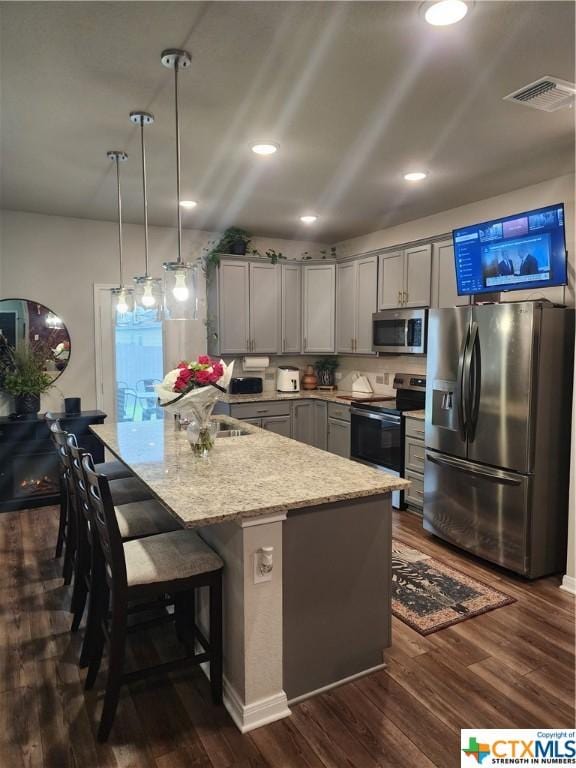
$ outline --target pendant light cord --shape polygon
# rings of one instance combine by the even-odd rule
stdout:
[[[182,264],[182,218],[180,202],[180,167],[181,163],[180,154],[180,134],[179,113],[178,90],[178,80],[179,62],[177,58],[174,65],[175,104],[176,143],[176,169],[177,207],[177,234],[178,238],[177,253],[177,263]]]
[[[118,230],[119,252],[119,262],[120,284],[120,288],[122,289],[124,285],[123,274],[123,248],[122,225],[122,201],[120,181],[120,160],[118,155],[116,155],[115,160],[116,167],[117,187],[118,213]]]
[[[143,194],[143,207],[144,229],[145,272],[145,277],[149,277],[149,248],[148,225],[148,213],[147,190],[146,156],[144,134],[144,124],[145,118],[141,114],[140,119],[141,145],[142,174]]]

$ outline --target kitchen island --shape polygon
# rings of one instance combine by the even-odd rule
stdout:
[[[104,445],[140,478],[184,527],[193,527],[224,559],[224,703],[240,730],[247,731],[290,714],[288,704],[383,666],[383,650],[390,644],[391,518],[391,492],[408,486],[407,481],[230,418],[218,416],[222,429],[238,428],[244,435],[217,438],[214,450],[204,459],[193,456],[184,432],[176,429],[173,420],[139,423],[110,423],[92,428]],[[201,600],[198,621],[203,626],[204,612]],[[265,560],[272,569],[262,569]]]

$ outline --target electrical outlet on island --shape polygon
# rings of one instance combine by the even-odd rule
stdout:
[[[377,375],[375,380],[377,384],[384,384],[384,377],[381,375]]]

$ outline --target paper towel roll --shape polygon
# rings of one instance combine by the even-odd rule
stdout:
[[[243,362],[243,371],[259,371],[269,367],[270,363],[270,358],[266,356],[257,357],[256,356],[252,357],[244,357]]]

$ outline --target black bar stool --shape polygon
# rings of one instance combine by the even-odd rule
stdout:
[[[74,588],[71,603],[73,616],[72,631],[76,631],[81,622],[91,585],[92,557],[92,537],[91,524],[92,514],[82,462],[83,457],[89,454],[77,445],[77,440],[73,434],[69,434],[66,441],[70,460],[71,473],[74,486],[74,502],[76,506],[76,550],[74,570]],[[178,530],[182,527],[161,503],[150,497],[144,500],[119,504],[115,504],[114,508],[122,541]],[[81,658],[81,666],[86,666],[87,648],[83,647]],[[113,489],[115,482],[110,482],[112,498],[115,502],[118,496]]]
[[[222,560],[193,530],[185,529],[125,542],[121,538],[109,485],[106,477],[95,472],[89,456],[84,456],[82,463],[86,477],[95,533],[99,546],[94,546],[95,558],[91,597],[97,606],[94,625],[88,627],[95,637],[85,687],[92,688],[100,666],[104,644],[109,641],[108,673],[104,703],[98,734],[100,742],[107,739],[114,721],[121,684],[152,671],[174,669],[186,662],[198,664],[209,661],[213,702],[222,702]],[[128,614],[143,610],[150,610],[163,598],[175,606],[175,618],[178,637],[185,644],[188,655],[182,659],[128,674],[123,673]],[[200,587],[209,587],[209,640],[195,624],[194,608],[195,590]],[[203,647],[203,652],[196,653],[196,640]]]

